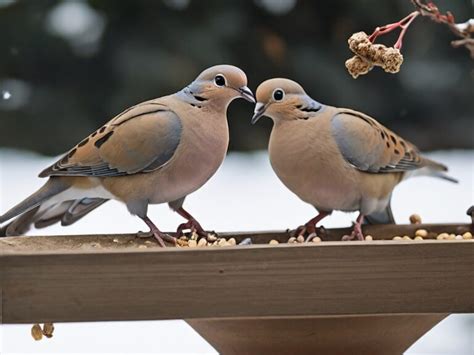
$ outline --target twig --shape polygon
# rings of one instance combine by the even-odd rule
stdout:
[[[456,36],[461,38],[451,42],[452,46],[456,48],[463,46],[470,52],[470,56],[474,59],[474,38],[472,38],[472,34],[474,34],[474,19],[470,19],[464,23],[457,24],[452,13],[448,11],[444,14],[441,13],[436,5],[432,2],[427,2],[424,0],[410,0],[421,15],[430,18],[433,22],[445,24]]]
[[[419,11],[414,11],[400,21],[390,24],[385,25],[381,27],[377,27],[373,33],[369,37],[369,41],[373,43],[378,36],[388,33],[394,30],[394,29],[401,28],[402,30],[397,41],[393,47],[397,49],[401,49],[402,43],[403,38],[408,28],[413,20],[420,14]]]

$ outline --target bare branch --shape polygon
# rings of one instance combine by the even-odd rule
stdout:
[[[464,23],[456,24],[454,17],[451,12],[448,11],[444,14],[441,13],[436,5],[432,2],[428,2],[424,0],[410,0],[421,15],[429,18],[433,21],[439,23],[444,24],[457,36],[461,38],[451,42],[452,46],[456,48],[462,46],[469,50],[471,58],[474,58],[474,38],[471,37],[474,32],[474,19],[470,19]]]

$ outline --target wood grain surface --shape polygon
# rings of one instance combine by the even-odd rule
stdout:
[[[276,355],[288,355],[292,354],[305,355],[321,354],[328,355],[401,355],[418,339],[447,315],[441,314],[414,314],[410,315],[390,315],[334,317],[309,317],[258,319],[187,320],[189,324],[202,336],[222,355],[238,355],[242,354],[255,355],[269,354]]]
[[[0,239],[0,280],[2,300],[1,319],[2,323],[18,323],[121,320],[317,316],[337,315],[447,313],[474,313],[474,240],[404,242],[400,241],[347,242],[333,242],[225,247],[189,248],[157,248],[148,239],[149,248],[139,247],[148,240],[129,234],[128,236],[17,237]],[[254,240],[264,242],[274,238],[283,238],[284,233],[259,233],[241,234],[239,239],[251,234]],[[471,228],[453,224],[450,228]]]

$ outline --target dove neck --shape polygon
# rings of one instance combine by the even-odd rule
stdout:
[[[203,108],[214,112],[221,113],[225,114],[230,103],[234,99],[224,96],[215,97],[209,98],[204,96],[201,96],[193,92],[188,86],[184,88],[175,94],[179,99],[195,107],[199,108]]]

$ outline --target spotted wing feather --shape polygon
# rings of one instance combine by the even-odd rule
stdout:
[[[332,134],[345,160],[359,170],[374,173],[403,172],[420,168],[425,165],[425,161],[420,155],[418,149],[414,146],[383,126],[372,118],[356,111],[348,110],[342,110],[332,117],[331,126]]]
[[[100,177],[121,176],[138,173],[150,172],[160,168],[172,158],[180,142],[182,127],[181,120],[175,113],[165,106],[154,102],[147,102],[131,108],[114,118],[105,125],[78,144],[54,164],[43,171],[39,176],[43,177],[50,176],[95,176]]]

